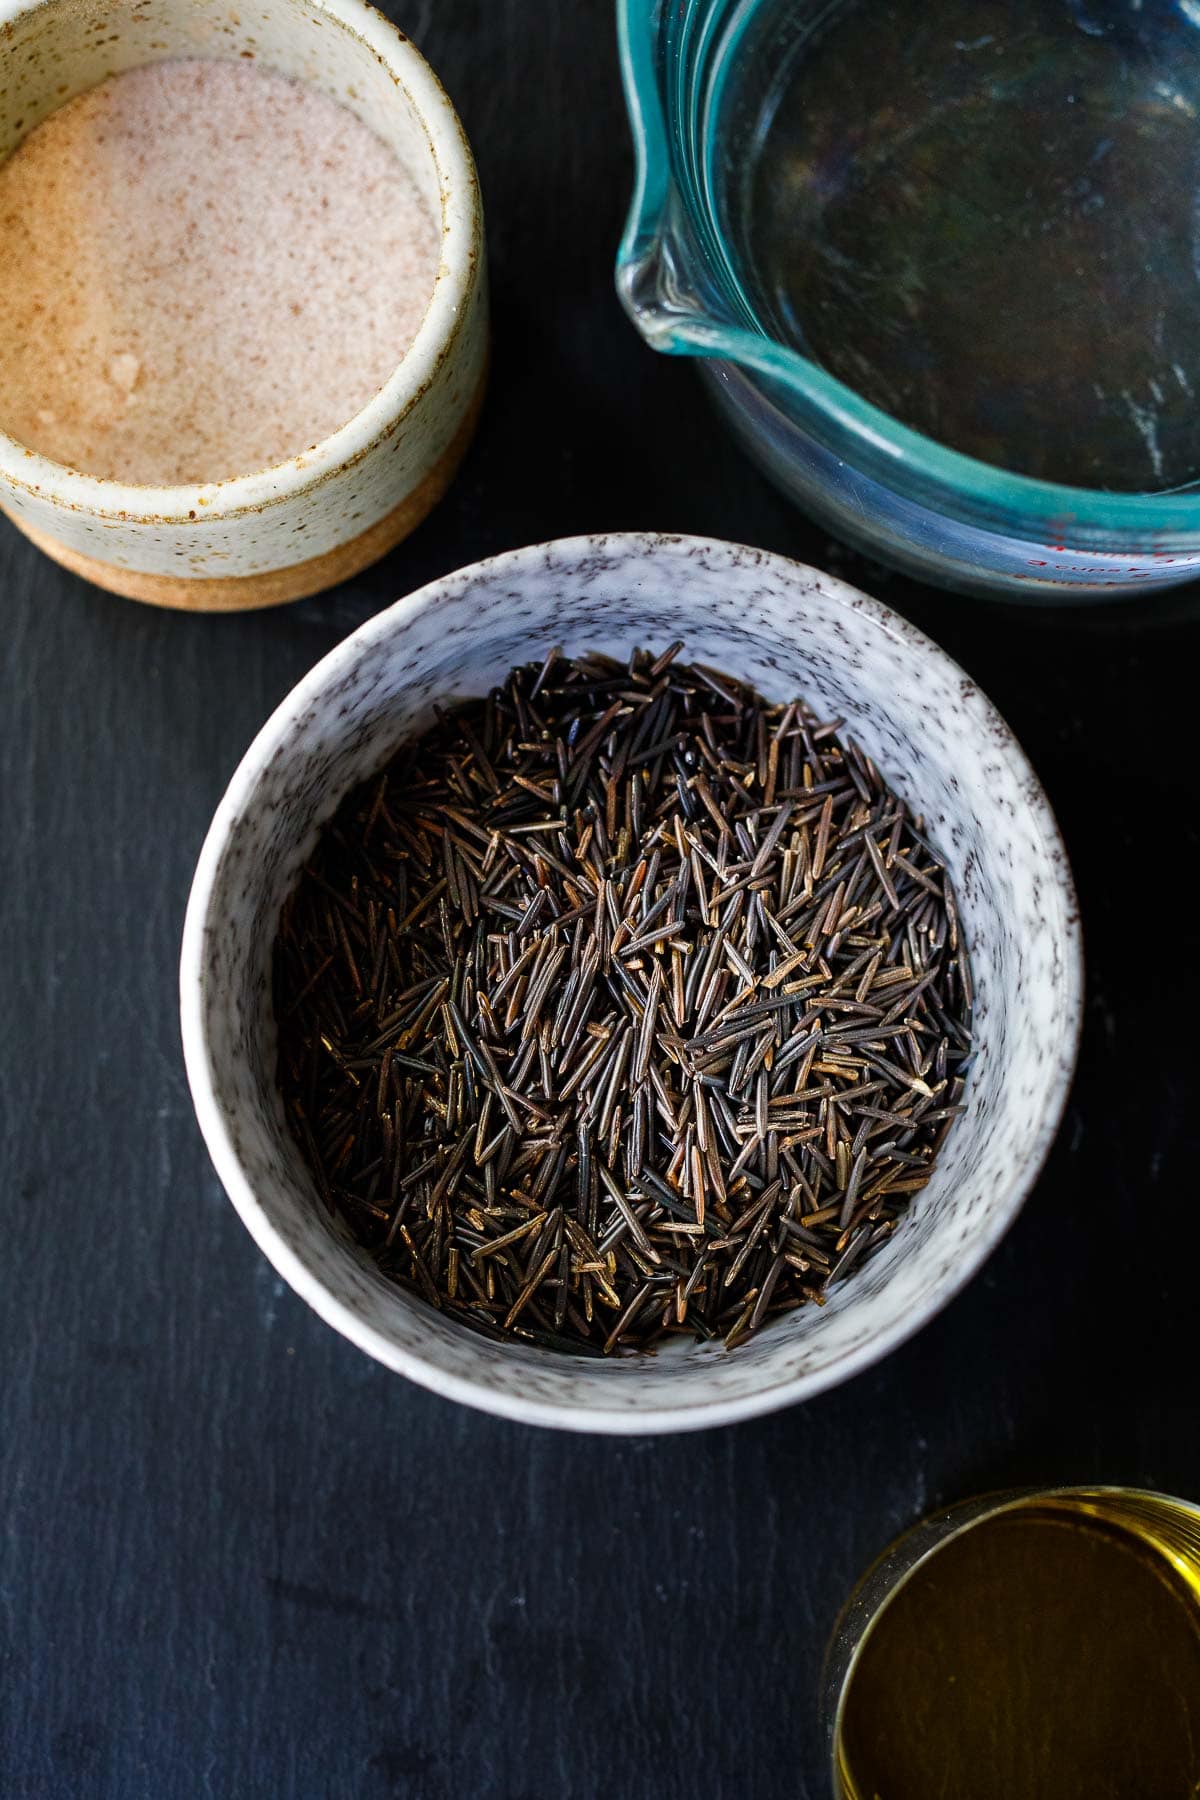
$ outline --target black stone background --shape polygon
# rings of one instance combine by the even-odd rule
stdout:
[[[408,543],[355,583],[295,607],[238,617],[185,617],[113,599],[56,569],[5,524],[0,529],[0,1054],[0,1792],[10,1800],[222,1800],[399,1795],[421,1800],[824,1799],[828,1783],[816,1727],[817,1669],[838,1606],[865,1562],[924,1509],[1000,1484],[1073,1480],[1132,1482],[1200,1496],[1195,1394],[1197,949],[1196,680],[1200,634],[1191,597],[1053,614],[928,591],[861,562],[799,518],[740,456],[712,417],[693,368],[647,351],[617,308],[610,273],[632,178],[609,0],[412,0],[393,11],[444,77],[478,155],[487,206],[494,299],[495,370],[479,437],[449,498]],[[368,1361],[284,1290],[221,1195],[192,1117],[178,1039],[175,966],[189,877],[212,810],[250,737],[295,681],[343,635],[396,596],[479,556],[555,535],[623,526],[697,532],[750,542],[834,568],[917,620],[968,667],[1008,716],[1051,792],[1078,874],[1090,965],[1086,1029],[1076,1090],[1044,1177],[1002,1249],[961,1298],[885,1365],[806,1406],[742,1427],[667,1440],[597,1441],[502,1424],[428,1395]]]

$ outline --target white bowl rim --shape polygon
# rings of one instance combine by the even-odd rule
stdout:
[[[245,752],[219,804],[198,859],[184,924],[180,970],[181,1027],[185,1064],[197,1118],[217,1175],[240,1218],[275,1269],[321,1318],[375,1360],[444,1397],[520,1423],[608,1435],[640,1436],[697,1430],[749,1420],[815,1396],[870,1368],[913,1336],[967,1286],[1007,1233],[1039,1176],[1055,1140],[1074,1075],[1083,1021],[1083,951],[1076,892],[1061,834],[1043,787],[1006,721],[972,678],[928,636],[878,600],[812,566],[751,546],[681,534],[634,531],[577,535],[510,550],[447,573],[373,616],[320,660],[280,703]],[[648,558],[670,548],[713,556],[749,556],[785,576],[814,582],[822,595],[865,616],[888,635],[938,662],[960,678],[976,716],[990,727],[993,750],[1017,767],[1059,899],[1063,980],[1060,1011],[1062,1051],[1045,1088],[1046,1102],[1039,1129],[1014,1158],[1009,1195],[935,1284],[921,1307],[903,1315],[827,1368],[760,1385],[747,1395],[641,1408],[558,1402],[490,1389],[401,1348],[334,1295],[269,1221],[247,1177],[215,1089],[204,1022],[205,932],[216,875],[233,826],[252,799],[264,769],[305,709],[356,662],[364,648],[388,636],[393,627],[437,605],[449,589],[493,577],[497,582],[550,554],[579,560],[616,548]]]
[[[423,128],[438,173],[440,255],[430,299],[412,343],[382,385],[356,414],[326,437],[281,462],[246,473],[201,483],[165,485],[127,483],[78,471],[25,446],[0,427],[0,482],[59,508],[97,518],[135,524],[210,522],[255,512],[312,487],[355,462],[402,420],[428,387],[467,313],[463,304],[482,254],[482,210],[473,156],[455,109],[433,69],[403,32],[365,0],[306,0],[307,5],[326,13],[366,47],[388,71]],[[40,8],[37,0],[0,0],[0,30]]]

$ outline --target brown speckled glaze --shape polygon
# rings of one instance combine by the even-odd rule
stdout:
[[[820,573],[753,549],[703,540],[633,534],[574,539],[514,552],[446,577],[372,620],[323,661],[280,707],[245,757],[216,816],[195,875],[180,969],[184,1043],[193,1095],[213,1160],[235,1206],[274,1265],[323,1317],[374,1356],[442,1393],[508,1416],[544,1424],[617,1432],[685,1429],[741,1418],[811,1395],[864,1368],[917,1329],[969,1279],[1011,1222],[1042,1165],[1067,1097],[1081,1016],[1081,947],[1072,883],[1056,827],[1038,782],[1006,725],[972,681],[929,640],[875,601]],[[727,670],[777,701],[801,694],[823,712],[840,716],[897,789],[920,810],[954,877],[977,984],[977,1055],[963,1116],[950,1135],[934,1176],[881,1254],[832,1293],[827,1306],[792,1313],[737,1350],[680,1343],[652,1357],[596,1363],[486,1341],[388,1283],[324,1213],[285,1125],[275,1083],[267,968],[280,904],[322,823],[346,791],[430,719],[433,703],[484,692],[514,664],[543,656],[551,644],[624,654],[635,645],[659,646],[683,637],[687,655]]]
[[[55,107],[111,74],[169,56],[249,57],[328,92],[398,151],[442,227],[441,257],[429,306],[413,343],[395,372],[363,410],[331,436],[279,466],[193,487],[137,487],[79,474],[30,451],[0,430],[0,507],[49,553],[119,593],[196,610],[228,610],[298,597],[338,580],[413,529],[444,488],[474,426],[487,359],[487,289],[478,185],[467,140],[445,93],[416,49],[380,14],[360,0],[250,0],[234,9],[211,0],[0,0],[0,158]]]
[[[369,529],[317,557],[263,574],[220,578],[162,576],[121,569],[70,549],[13,515],[12,520],[46,555],[99,587],[131,599],[168,608],[220,612],[275,606],[318,593],[371,565],[413,531],[445,494],[469,446],[483,401],[482,384],[453,441],[419,486]]]

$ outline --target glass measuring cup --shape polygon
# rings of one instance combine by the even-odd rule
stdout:
[[[638,161],[635,191],[616,270],[621,301],[647,342],[662,352],[696,356],[720,409],[744,446],[785,492],[832,531],[883,559],[951,587],[1055,602],[1165,587],[1200,573],[1200,491],[1193,482],[1143,491],[1107,491],[1013,472],[935,441],[868,400],[773,328],[747,282],[728,212],[729,168],[758,152],[773,65],[805,49],[806,38],[849,9],[820,0],[617,0],[625,92]],[[1195,0],[1148,0],[1128,34],[1103,43],[1112,70],[1114,116],[1120,113],[1129,69],[1176,131],[1193,101],[1167,79],[1194,36],[1200,54]],[[1076,41],[1086,49],[1108,30],[1104,9],[1079,0],[1048,0],[1036,10],[1052,55],[1028,104],[1051,109],[1059,50],[1071,68]],[[1084,349],[1093,341],[1097,373],[1103,373],[1107,345],[1101,322],[1081,318]],[[1160,422],[1131,398],[1132,429],[1150,433]],[[943,72],[989,35],[953,41]],[[871,29],[875,0],[859,0],[852,17]],[[933,0],[931,18],[945,13],[948,30],[963,8]],[[1025,129],[1051,129],[1050,113],[1028,117]],[[1078,204],[1095,208],[1106,192],[1098,174],[1096,191]],[[1185,255],[1182,279],[1194,280],[1192,261]]]

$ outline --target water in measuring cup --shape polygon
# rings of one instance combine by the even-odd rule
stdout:
[[[717,134],[716,183],[724,224],[744,292],[763,330],[803,351],[869,401],[937,441],[1010,471],[1094,488],[1165,491],[1200,479],[1200,0],[763,0],[730,56]]]

